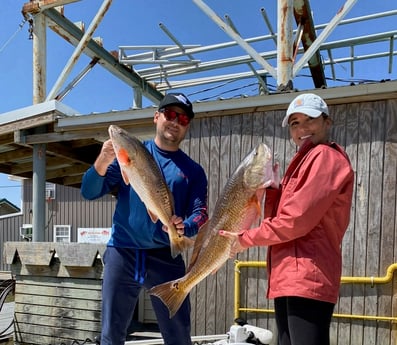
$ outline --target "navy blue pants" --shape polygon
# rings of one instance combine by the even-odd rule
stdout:
[[[278,345],[330,345],[329,331],[334,305],[334,304],[306,298],[296,297],[281,297],[275,299],[275,315],[278,331]]]
[[[104,270],[102,290],[102,320],[101,345],[113,345],[124,344],[127,334],[127,330],[132,320],[133,314],[142,287],[148,289],[161,283],[179,278],[185,274],[185,264],[180,254],[174,260],[171,256],[169,248],[160,249],[140,250],[123,248],[107,247],[104,256]],[[181,307],[171,320],[168,309],[157,297],[151,296],[152,305],[156,315],[160,331],[166,345],[191,345],[190,330],[190,302],[187,296]]]

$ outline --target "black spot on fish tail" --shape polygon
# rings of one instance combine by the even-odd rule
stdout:
[[[175,280],[158,285],[151,288],[148,292],[149,294],[160,298],[162,302],[166,305],[169,311],[169,315],[170,319],[174,316],[179,309],[183,302],[187,296],[190,290],[185,290],[183,288],[178,280]]]

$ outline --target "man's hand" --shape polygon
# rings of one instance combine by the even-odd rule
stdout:
[[[174,224],[177,231],[179,235],[184,235],[184,227],[183,218],[173,215],[170,220],[170,222]],[[165,225],[162,226],[163,231],[168,232],[168,227]]]
[[[104,176],[106,173],[108,166],[112,163],[116,156],[114,150],[112,142],[109,138],[108,140],[104,142],[101,151],[94,164],[95,169],[98,173],[99,175]]]

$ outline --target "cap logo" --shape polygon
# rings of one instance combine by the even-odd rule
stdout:
[[[175,99],[176,98],[181,102],[186,105],[187,105],[187,100],[184,96],[180,94],[181,95],[175,95]]]
[[[298,107],[303,105],[304,104],[303,99],[300,98],[296,100],[294,104],[295,107]]]

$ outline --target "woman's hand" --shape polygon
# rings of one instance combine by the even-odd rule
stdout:
[[[219,235],[222,236],[227,237],[233,240],[231,247],[230,253],[229,254],[229,258],[233,258],[235,256],[239,253],[244,251],[248,248],[243,247],[240,243],[239,238],[239,233],[230,232],[225,230],[219,230]]]

